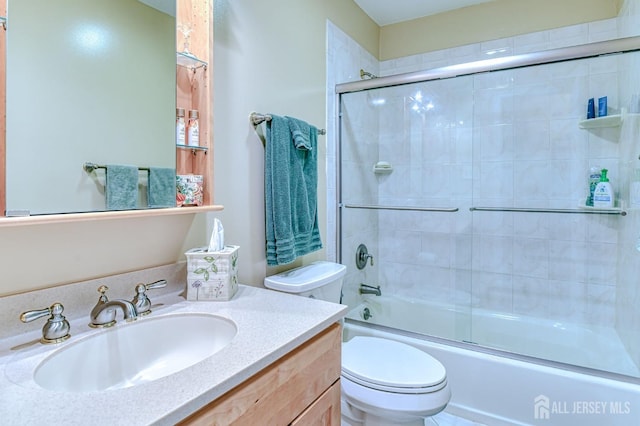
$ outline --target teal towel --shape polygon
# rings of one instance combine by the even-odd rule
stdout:
[[[305,122],[297,119],[285,116],[288,122],[289,128],[294,145],[298,149],[302,149],[311,150],[312,147],[309,135],[310,135],[311,129],[312,126]],[[316,134],[316,140],[317,138],[317,132]]]
[[[106,205],[106,210],[128,210],[137,208],[138,194],[138,167],[126,165],[106,165],[106,185],[105,189]]]
[[[148,206],[151,208],[176,207],[176,173],[174,168],[169,168],[149,167],[149,173],[147,191]]]
[[[265,155],[265,205],[266,227],[266,252],[268,265],[279,265],[293,262],[296,258],[322,248],[318,226],[317,203],[317,128],[306,123],[290,117],[282,117],[271,114],[272,118],[267,124]]]

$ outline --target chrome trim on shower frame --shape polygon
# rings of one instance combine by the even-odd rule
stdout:
[[[506,70],[535,65],[539,65],[578,59],[584,59],[604,55],[622,53],[640,50],[640,35],[612,40],[523,54],[489,59],[425,70],[388,76],[373,79],[337,84],[335,88],[336,93],[340,94],[394,86],[462,76],[492,71]]]

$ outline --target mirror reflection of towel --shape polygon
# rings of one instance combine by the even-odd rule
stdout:
[[[176,173],[174,168],[168,168],[150,167],[147,191],[148,206],[151,208],[176,207]]]
[[[106,210],[128,210],[137,208],[138,192],[138,167],[127,165],[106,165],[106,184],[105,188]]]

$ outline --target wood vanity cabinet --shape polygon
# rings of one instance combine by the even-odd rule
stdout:
[[[340,426],[340,389],[341,355],[341,325],[334,324],[301,346],[292,351],[246,381],[209,404],[180,423],[180,425],[200,426],[205,425],[255,425]]]

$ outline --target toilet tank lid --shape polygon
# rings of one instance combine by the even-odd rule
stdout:
[[[300,293],[318,288],[331,282],[342,278],[346,272],[346,266],[337,263],[325,261],[318,261],[310,264],[274,275],[265,278],[264,283],[265,287],[275,290],[292,293]]]

